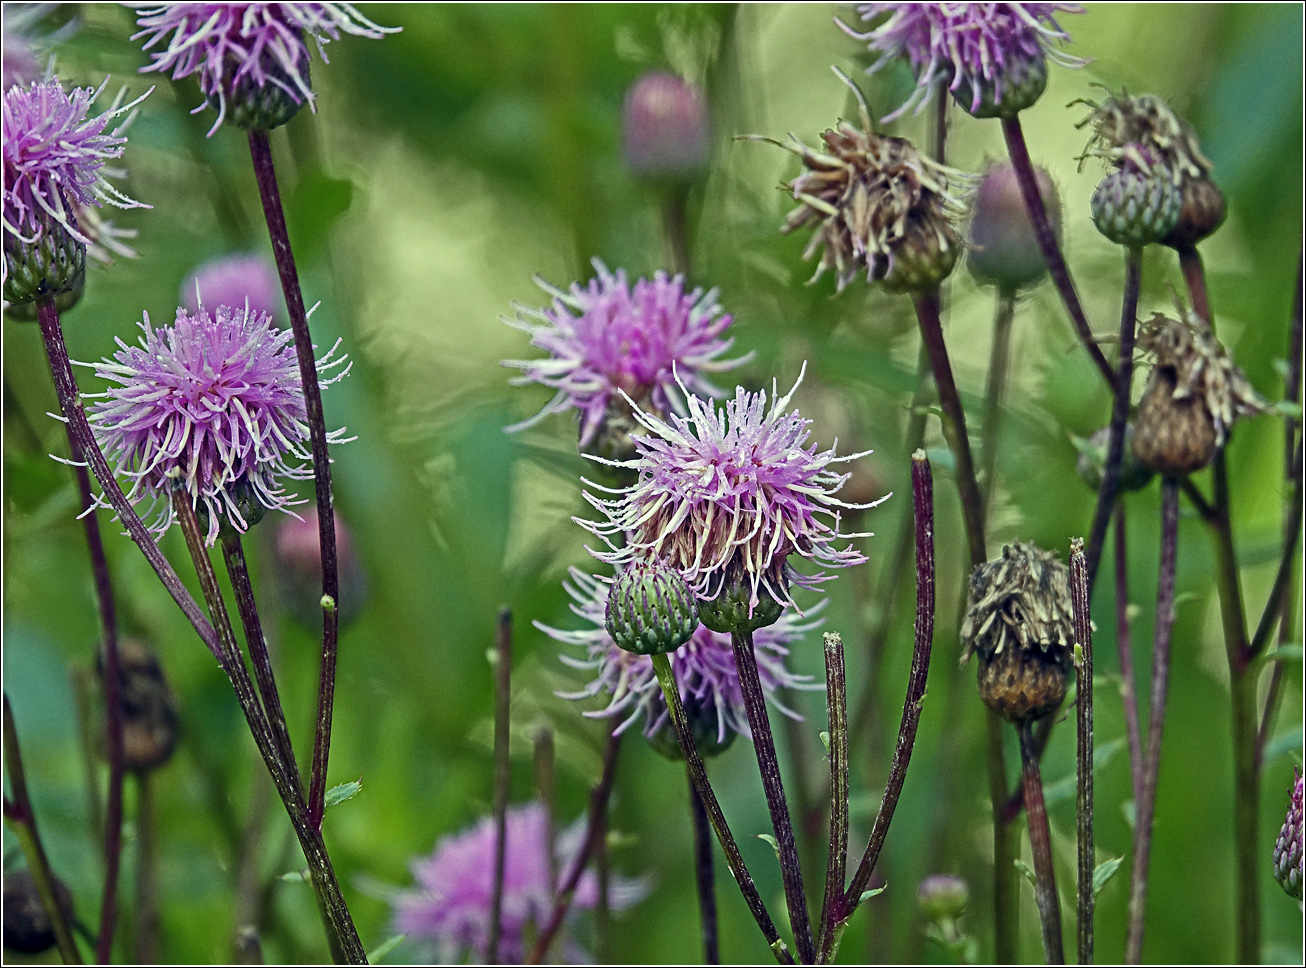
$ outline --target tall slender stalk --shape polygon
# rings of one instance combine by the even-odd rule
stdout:
[[[556,896],[559,880],[558,859],[556,855],[557,833],[556,756],[553,732],[548,724],[541,724],[536,730],[533,737],[534,756],[533,761],[535,781],[539,799],[545,808],[547,824],[547,841],[549,845],[549,891]]]
[[[153,789],[148,771],[140,771],[135,774],[137,792],[135,824],[136,838],[135,905],[135,920],[133,960],[138,964],[151,964],[156,962],[159,930],[159,914],[157,894],[157,869],[156,830]]]
[[[323,629],[316,726],[308,803],[312,821],[320,826],[323,814],[332,720],[337,654],[339,590],[337,551],[329,451],[312,339],[278,188],[268,132],[254,129],[247,132],[252,161],[292,331],[305,399],[313,463],[318,517],[323,596],[322,601]]]
[[[1024,797],[1035,875],[1035,896],[1040,918],[1045,959],[1048,964],[1065,964],[1061,926],[1059,897],[1057,893],[1050,841],[1050,833],[1036,747],[1030,722],[1026,720],[1016,725],[1020,741]]]
[[[993,340],[985,393],[984,409],[982,421],[981,469],[981,494],[986,518],[995,485],[995,471],[998,433],[1007,378],[1010,352],[1010,340],[1015,308],[1015,292],[1006,289],[998,291],[994,325]]]
[[[743,698],[774,833],[789,917],[794,936],[796,953],[801,964],[813,964],[816,955],[800,862],[771,729],[758,669],[751,630],[730,633]]]
[[[1126,961],[1131,964],[1141,963],[1150,854],[1169,672],[1171,636],[1174,617],[1175,577],[1178,518],[1178,488],[1174,479],[1167,477],[1161,484],[1161,542],[1159,577],[1153,652],[1153,667],[1149,711],[1148,734],[1141,779],[1141,797],[1137,801],[1126,942]]]
[[[1079,965],[1093,964],[1095,897],[1093,883],[1095,868],[1093,767],[1094,759],[1093,710],[1093,647],[1087,571],[1082,539],[1074,539],[1071,545],[1069,569],[1075,637],[1080,653],[1077,663],[1077,696],[1076,703],[1077,745],[1077,958]]]
[[[820,919],[818,923],[818,956],[824,964],[832,940],[829,936],[834,927],[831,920],[831,906],[841,906],[844,898],[849,826],[849,735],[847,711],[845,664],[842,637],[836,632],[826,632],[824,639],[827,698],[829,762],[831,785],[829,815],[829,840],[825,882]]]
[[[1019,184],[1023,198],[1051,276],[1083,345],[1109,386],[1115,386],[1115,374],[1099,347],[1086,317],[1041,196],[1019,118],[1014,117],[1001,122],[1009,156]]]
[[[679,690],[669,658],[665,653],[650,657],[668,708],[669,716],[695,789],[701,799],[731,871],[750,911],[772,950],[781,963],[792,964],[793,958],[778,933],[743,859],[736,842],[708,780],[705,765],[690,732]]]
[[[502,927],[502,913],[505,883],[506,845],[506,817],[510,789],[510,726],[512,639],[511,612],[507,607],[500,609],[496,623],[494,662],[495,701],[494,732],[493,820],[495,833],[490,920],[485,956],[487,964],[497,964]]]
[[[721,963],[719,940],[719,930],[714,879],[712,848],[712,831],[703,802],[694,787],[693,780],[687,769],[688,792],[693,827],[696,886],[700,915],[700,923],[705,965],[717,965]]]
[[[73,938],[66,913],[58,900],[54,879],[37,825],[28,790],[18,738],[9,699],[6,692],[3,696],[3,749],[5,769],[9,779],[12,796],[4,798],[4,816],[13,828],[48,916],[60,954],[66,964],[83,964],[82,959]]]
[[[1141,281],[1142,247],[1130,246],[1125,248],[1126,280],[1122,303],[1118,368],[1114,375],[1114,397],[1110,423],[1106,461],[1090,530],[1086,558],[1090,594],[1095,583],[1112,511],[1118,492],[1130,403],[1137,310]]]
[[[933,484],[930,465],[923,451],[917,450],[912,456],[912,489],[915,517],[916,567],[916,607],[913,654],[897,741],[884,793],[867,846],[841,902],[827,905],[821,936],[820,963],[828,963],[836,947],[840,930],[861,902],[881,853],[905,780],[913,751],[927,683],[935,620]]]
[[[1132,638],[1128,610],[1127,537],[1126,510],[1123,502],[1117,502],[1114,527],[1115,538],[1114,561],[1115,577],[1115,624],[1118,656],[1121,672],[1121,693],[1125,720],[1131,779],[1135,806],[1141,797],[1142,749],[1141,745],[1136,680],[1133,664]]]

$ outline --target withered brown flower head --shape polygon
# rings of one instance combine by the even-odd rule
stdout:
[[[792,135],[789,143],[763,138],[800,156],[806,170],[785,187],[799,204],[788,216],[782,230],[785,234],[807,226],[815,228],[803,259],[821,254],[813,282],[827,270],[834,271],[840,292],[864,267],[868,281],[878,281],[890,292],[927,291],[949,275],[963,246],[955,224],[964,212],[963,202],[949,191],[949,179],[960,180],[962,175],[922,155],[909,140],[875,134],[865,102],[858,91],[860,127],[845,121],[822,134],[823,149],[808,148]]]
[[[1029,543],[1018,542],[1005,546],[1000,557],[978,566],[971,575],[967,609],[962,625],[963,663],[973,654],[979,654],[978,680],[981,697],[985,703],[1009,720],[1016,721],[1041,716],[1058,707],[1065,696],[1074,640],[1073,616],[1068,569],[1055,556]]]

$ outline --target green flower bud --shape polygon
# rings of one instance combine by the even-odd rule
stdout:
[[[616,644],[624,650],[641,655],[652,655],[672,652],[690,639],[699,625],[693,593],[679,574],[658,559],[637,563],[614,577],[605,612],[605,626]]]
[[[1178,223],[1183,199],[1179,188],[1166,172],[1156,167],[1143,168],[1132,164],[1127,164],[1100,181],[1091,199],[1092,220],[1101,233],[1113,242],[1123,245],[1140,246],[1159,242],[1168,236]]]
[[[990,168],[981,179],[975,196],[969,228],[969,252],[967,262],[970,271],[977,281],[1010,293],[1035,285],[1047,274],[1046,262],[1028,213],[1016,174],[1009,163],[1001,163]],[[1035,168],[1036,179],[1053,232],[1060,238],[1060,201],[1054,184],[1045,169]]]
[[[86,258],[86,244],[72,235],[70,231],[55,220],[40,213],[35,217],[41,229],[34,242],[24,242],[8,230],[4,234],[5,277],[3,287],[3,297],[12,307],[71,292],[78,288],[84,274]]]
[[[1004,66],[987,77],[981,73],[961,72],[951,93],[956,103],[975,118],[1013,118],[1021,111],[1035,104],[1046,88],[1048,75],[1045,56],[1040,52],[1028,57],[1014,53],[1008,56]]]

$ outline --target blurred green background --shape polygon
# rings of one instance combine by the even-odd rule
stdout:
[[[320,348],[342,337],[354,372],[324,395],[328,421],[359,438],[333,451],[337,507],[351,530],[371,588],[367,606],[342,637],[330,784],[363,777],[362,795],[329,811],[325,834],[368,949],[389,938],[389,893],[410,884],[409,861],[489,810],[492,686],[487,654],[497,607],[514,608],[514,802],[532,797],[530,734],[544,723],[558,734],[561,820],[580,816],[598,767],[605,726],[553,694],[580,682],[531,620],[575,628],[560,582],[569,563],[588,567],[578,478],[588,471],[564,416],[514,436],[501,432],[545,403],[543,388],[510,389],[499,360],[536,355],[498,316],[545,300],[532,275],[563,285],[588,278],[593,255],[638,277],[668,265],[655,196],[628,174],[619,155],[622,94],[644,70],[667,67],[707,86],[714,116],[714,164],[691,193],[692,283],[718,287],[740,349],[758,354],[737,376],[747,386],[792,382],[805,359],[809,376],[795,399],[821,443],[876,451],[863,465],[872,493],[896,495],[866,518],[869,564],[832,582],[825,624],[848,642],[850,694],[872,697],[870,728],[853,739],[854,848],[860,855],[887,770],[911,656],[910,584],[906,584],[879,670],[869,679],[863,643],[890,548],[909,519],[908,459],[901,443],[918,344],[909,302],[856,283],[836,298],[831,278],[806,287],[805,237],[780,237],[793,155],[734,135],[793,133],[808,143],[854,108],[831,63],[861,79],[866,52],[832,23],[836,5],[374,5],[365,15],[404,32],[376,42],[345,36],[312,71],[319,103],[273,136],[291,233]],[[1092,229],[1087,203],[1102,168],[1075,165],[1086,139],[1073,98],[1101,96],[1094,84],[1160,94],[1194,125],[1230,205],[1228,222],[1204,247],[1220,334],[1262,394],[1277,400],[1302,228],[1302,13],[1298,5],[1096,5],[1062,19],[1086,68],[1053,70],[1047,94],[1023,118],[1035,161],[1051,170],[1062,194],[1067,254],[1095,329],[1114,332],[1123,277],[1122,253]],[[274,878],[299,866],[292,839],[224,677],[128,541],[106,528],[123,628],[156,646],[182,706],[183,746],[154,780],[162,961],[206,962],[230,958],[240,861],[274,885],[265,951],[269,960],[318,960],[326,954],[308,885]],[[100,887],[70,671],[90,668],[98,629],[71,477],[45,455],[66,450],[35,326],[5,321],[4,672],[51,861],[75,893],[78,917],[94,926]],[[95,361],[134,336],[143,311],[169,322],[182,280],[203,260],[228,252],[269,252],[243,134],[226,127],[209,139],[196,83],[143,75],[128,10],[61,4],[51,20],[81,23],[56,52],[65,82],[156,87],[130,131],[128,193],[154,206],[117,218],[138,231],[139,258],[89,275],[85,299],[64,320],[72,357]],[[914,759],[880,867],[889,888],[856,915],[840,960],[942,961],[916,910],[916,887],[931,872],[958,873],[972,885],[966,928],[992,957],[988,891],[991,858],[982,715],[971,668],[957,668],[956,621],[966,558],[957,497],[936,420],[928,442],[935,460],[939,601],[935,656]],[[1210,963],[1233,956],[1233,857],[1228,686],[1208,534],[1186,509],[1180,528],[1178,616],[1153,853],[1146,959]],[[1094,496],[1076,477],[1071,439],[1105,424],[1110,401],[1046,283],[1019,305],[989,544],[1026,539],[1061,553],[1088,528]],[[651,896],[615,921],[610,950],[615,961],[688,962],[700,958],[683,772],[633,736],[622,751],[612,823],[618,871],[651,876]],[[1283,488],[1282,421],[1266,416],[1240,424],[1229,448],[1235,523],[1250,621],[1258,618],[1278,555]],[[1295,660],[1266,764],[1262,814],[1264,959],[1301,963],[1301,913],[1271,879],[1270,856],[1302,745],[1301,664]],[[1108,581],[1096,595],[1097,746],[1109,756],[1096,777],[1099,860],[1129,855],[1129,787]],[[280,610],[267,556],[276,520],[261,525],[253,555],[294,738],[307,750],[316,688],[316,638]],[[784,912],[769,827],[752,750],[741,742],[711,766],[721,801],[772,912]],[[993,297],[959,270],[947,284],[945,328],[962,395],[976,425],[989,352]],[[1158,488],[1128,496],[1130,595],[1140,694],[1146,695],[1157,568]],[[822,693],[794,696],[807,722],[780,732],[793,807],[820,810]],[[952,112],[949,163],[970,172],[1004,156],[999,127]],[[728,874],[717,865],[726,959],[770,960]],[[1048,806],[1068,929],[1073,922],[1074,796],[1061,785]],[[1127,877],[1120,873],[1103,890],[1097,916],[1099,961],[1122,958]],[[1182,283],[1172,252],[1155,247],[1146,258],[1140,316],[1167,309]],[[861,81],[879,115],[901,102],[911,79],[899,65]],[[1073,774],[1073,724],[1056,728],[1043,768],[1049,785]],[[1021,881],[1022,957],[1041,957],[1031,889]],[[135,832],[129,784],[123,955],[130,939]],[[820,886],[824,823],[817,815],[805,842],[808,884]],[[798,670],[822,677],[820,636],[793,654]],[[924,139],[926,114],[898,121],[893,133]],[[162,545],[183,574],[184,550],[175,529]],[[270,817],[261,838],[245,835],[260,808]],[[386,961],[421,957],[405,942]],[[17,852],[6,829],[6,868]]]

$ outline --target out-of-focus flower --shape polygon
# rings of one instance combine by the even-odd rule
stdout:
[[[51,41],[39,36],[36,29],[41,22],[57,5],[52,3],[5,3],[0,14],[3,26],[0,48],[2,55],[2,68],[0,72],[0,88],[7,90],[15,85],[25,86],[41,78],[46,69],[46,59],[39,51]]]
[[[1010,117],[1036,102],[1047,84],[1047,60],[1068,67],[1083,66],[1084,61],[1060,51],[1054,44],[1068,42],[1069,36],[1056,21],[1056,14],[1083,12],[1077,3],[911,3],[859,3],[856,9],[863,23],[881,22],[862,33],[836,20],[851,37],[867,42],[870,50],[880,56],[870,70],[876,71],[900,56],[909,60],[917,85],[907,102],[883,119],[887,122],[912,109],[919,110],[928,102],[936,85],[946,85],[961,108],[977,117]]]
[[[119,664],[119,693],[123,718],[123,756],[126,769],[144,773],[165,765],[174,752],[180,727],[176,698],[168,682],[158,656],[151,648],[135,638],[118,639]],[[96,672],[102,683],[105,675],[104,655],[97,655]]]
[[[909,140],[876,134],[861,92],[849,82],[860,103],[860,128],[846,121],[822,134],[823,150],[811,149],[792,136],[789,143],[761,138],[797,154],[807,169],[786,186],[798,205],[788,216],[782,231],[787,233],[813,225],[815,229],[802,257],[809,259],[820,252],[820,261],[812,281],[833,270],[840,292],[864,268],[868,282],[878,281],[890,292],[924,292],[938,285],[951,271],[963,244],[954,223],[965,212],[963,202],[949,191],[949,178],[960,179],[962,174],[946,168],[919,153]]]
[[[1301,901],[1303,897],[1304,872],[1303,835],[1303,778],[1299,770],[1294,769],[1294,782],[1290,789],[1290,801],[1288,810],[1273,852],[1273,869],[1275,878],[1289,895]]]
[[[325,45],[344,33],[376,40],[401,28],[379,27],[348,3],[169,3],[141,10],[137,17],[140,29],[131,39],[146,38],[143,50],[161,47],[152,53],[152,63],[141,70],[169,72],[174,81],[196,73],[207,105],[219,111],[211,135],[225,119],[243,128],[268,129],[286,123],[306,101],[312,107],[314,98],[309,79],[310,56],[307,38],[314,40],[321,60],[326,63]]]
[[[923,913],[932,920],[958,919],[964,912],[969,900],[969,889],[966,881],[958,876],[943,874],[934,874],[926,878],[921,882],[918,892],[918,903]]]
[[[411,866],[418,888],[398,893],[394,901],[394,929],[420,943],[432,946],[438,960],[448,964],[470,955],[472,962],[485,959],[490,930],[496,838],[493,817],[485,817],[468,829],[441,838],[431,856],[414,861]],[[557,845],[551,844],[548,811],[541,803],[532,803],[508,808],[506,818],[504,885],[499,950],[500,964],[522,964],[527,956],[529,940],[546,924],[556,897],[551,871],[567,872],[580,847],[580,837],[564,834]],[[640,901],[646,889],[640,882],[614,876],[609,883],[609,906],[618,911]],[[588,870],[579,879],[570,913],[595,907],[598,901],[598,878]],[[585,959],[573,944],[569,960]]]
[[[1138,345],[1142,354],[1152,359],[1153,368],[1138,408],[1132,445],[1134,454],[1143,465],[1159,473],[1174,475],[1192,472],[1206,466],[1224,442],[1234,421],[1265,411],[1266,404],[1201,317],[1179,307],[1180,320],[1157,313],[1139,326]]]
[[[207,541],[211,546],[224,526],[242,533],[268,509],[286,510],[298,501],[282,487],[281,479],[310,480],[313,470],[297,462],[311,460],[306,410],[291,331],[275,329],[268,314],[219,306],[213,315],[178,310],[174,326],[154,329],[145,313],[139,347],[120,342],[114,357],[92,365],[98,375],[116,385],[97,397],[89,416],[99,444],[121,475],[133,481],[126,497],[134,503],[146,500],[156,512],[151,530],[161,534],[173,521],[171,494],[175,478],[207,523]],[[339,342],[317,362],[320,385],[329,385],[347,374],[346,356],[335,356]],[[343,429],[327,434],[330,443],[344,442]],[[326,375],[344,364],[345,368],[327,379]]]
[[[594,552],[599,559],[618,566],[658,557],[680,572],[703,604],[719,598],[741,602],[750,618],[765,596],[765,609],[792,604],[790,583],[811,588],[831,577],[821,571],[805,576],[787,565],[792,553],[826,567],[846,567],[866,560],[850,543],[839,549],[836,542],[865,535],[840,533],[841,511],[853,507],[834,496],[850,475],[837,473],[831,466],[865,455],[838,457],[833,449],[821,451],[808,441],[808,421],[788,406],[802,375],[788,394],[780,396],[773,385],[770,407],[766,392],[750,393],[741,388],[719,411],[710,402],[688,393],[688,416],[672,415],[666,420],[637,408],[633,414],[646,433],[634,439],[638,457],[619,466],[638,472],[636,483],[607,497],[585,496],[603,517],[599,522],[577,521],[609,544],[609,550]],[[626,539],[618,548],[616,536]]]
[[[1015,171],[1009,163],[999,163],[988,169],[980,179],[975,194],[968,230],[968,267],[977,281],[1008,293],[1013,293],[1036,284],[1047,274],[1046,262],[1023,199]],[[1060,200],[1052,179],[1043,168],[1035,168],[1036,180],[1054,236],[1060,237]]]
[[[251,311],[277,316],[281,309],[282,299],[280,285],[275,269],[267,259],[261,256],[252,254],[220,256],[203,263],[183,282],[180,295],[182,305],[192,314],[202,307],[213,309],[219,306],[241,309],[247,305]]]
[[[3,95],[4,225],[3,297],[12,306],[71,291],[81,282],[88,246],[120,247],[123,232],[109,228],[92,211],[105,203],[121,208],[147,207],[120,192],[109,179],[124,174],[106,164],[122,155],[127,141],[120,133],[131,120],[133,110],[148,93],[127,104],[121,93],[107,112],[89,117],[92,106],[104,89],[75,88],[69,93],[57,79],[9,88]],[[110,134],[106,131],[111,121],[123,119]]]
[[[706,167],[710,149],[710,128],[707,104],[701,92],[676,75],[661,71],[652,71],[641,76],[626,94],[622,112],[624,159],[634,174],[651,179],[682,179],[694,176]]]
[[[56,937],[47,908],[38,890],[35,879],[28,868],[5,872],[3,879],[3,947],[8,951],[31,955],[48,951],[56,946]],[[55,897],[66,918],[72,919],[73,911],[73,898],[66,885],[56,878],[54,882]]]
[[[309,628],[320,628],[322,620],[322,583],[319,520],[316,507],[308,507],[299,515],[288,517],[277,527],[272,554],[278,566],[273,575],[287,610],[298,622]],[[355,549],[350,530],[336,511],[335,528],[339,591],[337,610],[339,624],[343,628],[357,617],[368,597],[367,578]]]
[[[607,695],[607,706],[584,714],[596,718],[622,717],[614,731],[620,734],[642,720],[642,732],[661,752],[679,751],[664,696],[658,684],[651,658],[619,648],[604,625],[611,583],[573,568],[564,587],[572,599],[571,610],[588,624],[577,631],[561,630],[536,622],[536,626],[557,641],[586,650],[584,658],[562,655],[563,661],[575,668],[594,671],[596,677],[581,690],[563,696],[577,701]],[[690,639],[669,655],[670,660],[698,749],[706,756],[722,750],[739,734],[752,739],[730,637],[698,624]],[[816,689],[811,677],[790,672],[786,665],[790,645],[821,624],[819,620],[803,619],[786,612],[775,624],[756,630],[754,637],[760,680],[769,703],[795,720],[802,717],[784,706],[777,692],[782,689]]]
[[[977,566],[970,577],[968,603],[961,631],[964,663],[975,653],[979,654],[978,681],[981,698],[993,710],[1012,722],[1041,717],[1059,706],[1066,694],[1074,641],[1073,615],[1067,567],[1053,555],[1028,543],[1016,542],[1003,548],[1001,557]]]
[[[597,274],[584,288],[574,283],[566,293],[539,279],[538,284],[553,297],[552,305],[537,310],[517,305],[518,316],[503,321],[531,335],[532,345],[550,354],[542,359],[504,361],[504,365],[522,370],[513,385],[538,383],[556,390],[554,398],[534,417],[506,429],[513,431],[527,427],[552,414],[576,410],[580,421],[580,447],[587,448],[599,432],[612,405],[620,401],[622,392],[636,403],[664,413],[685,411],[682,387],[702,396],[721,396],[721,392],[704,374],[725,371],[744,363],[748,358],[722,359],[734,340],[722,337],[734,317],[721,311],[715,290],[685,292],[683,276],[668,277],[663,271],[629,285],[624,269],[612,274],[600,260],[593,260]]]

